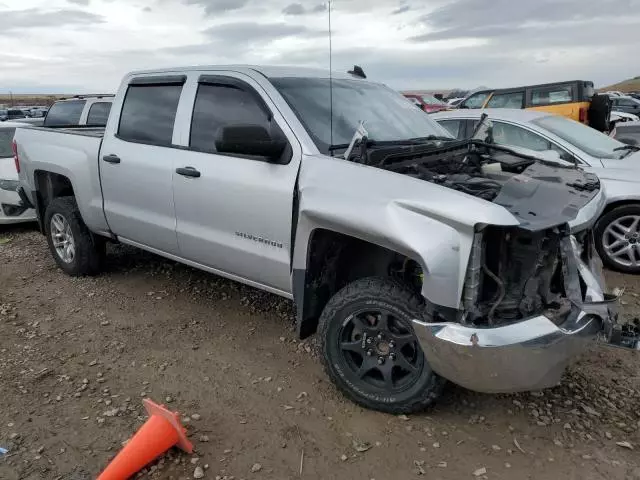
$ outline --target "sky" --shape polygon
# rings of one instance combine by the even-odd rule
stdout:
[[[640,0],[333,0],[331,12],[333,69],[344,72],[358,63],[369,77],[397,89],[441,89],[514,86],[576,79],[593,80],[597,87],[640,75],[637,50],[640,39]],[[329,67],[328,3],[321,0],[0,0],[0,93],[80,93],[115,92],[123,75],[129,71],[167,66],[237,63]]]

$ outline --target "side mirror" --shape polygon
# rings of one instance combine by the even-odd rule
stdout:
[[[283,138],[274,138],[266,128],[260,125],[246,124],[240,125],[231,125],[223,127],[218,131],[215,143],[217,151],[221,153],[225,153],[245,155],[265,157],[272,161],[278,161],[283,154],[287,146],[287,141]]]
[[[626,138],[622,137],[624,138],[616,138],[618,141],[627,145],[631,145],[634,146],[638,145],[638,141],[636,139],[630,138]]]

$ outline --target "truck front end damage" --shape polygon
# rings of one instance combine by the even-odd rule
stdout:
[[[456,321],[444,321],[436,306],[432,306],[435,323],[414,320],[414,327],[426,357],[434,371],[450,381],[475,391],[491,393],[535,390],[554,386],[559,382],[567,364],[591,342],[598,337],[610,339],[617,329],[617,298],[604,292],[600,260],[595,253],[590,230],[573,236],[567,225],[534,231],[516,227],[483,227],[476,233],[467,270],[461,310]],[[626,336],[627,345],[635,348],[637,341]]]

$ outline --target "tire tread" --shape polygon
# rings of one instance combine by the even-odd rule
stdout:
[[[336,381],[327,353],[325,340],[329,326],[334,321],[340,309],[345,305],[361,299],[364,294],[374,294],[381,300],[388,300],[394,303],[399,302],[406,304],[408,309],[418,318],[425,319],[422,298],[399,281],[382,277],[369,277],[352,282],[337,293],[329,300],[319,320],[318,329],[321,353],[320,357],[326,374],[332,379],[337,387],[346,397],[365,408],[372,409],[394,414],[403,414],[412,413],[423,410],[432,405],[440,395],[447,381],[433,372],[429,384],[410,400],[399,404],[390,404],[373,401],[357,394],[350,389],[341,381]]]

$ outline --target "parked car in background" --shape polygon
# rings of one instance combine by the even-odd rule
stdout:
[[[608,91],[604,93],[611,96],[625,96],[626,94],[620,91]]]
[[[43,126],[45,118],[43,117],[30,117],[32,118],[28,118],[20,119],[19,122],[33,126]]]
[[[428,113],[431,113],[448,109],[448,104],[441,100],[437,98],[432,94],[425,93],[421,93],[403,92],[403,95],[424,111]]]
[[[637,99],[630,96],[611,96],[612,106],[612,110],[620,111],[637,115],[640,114],[640,100]]]
[[[610,116],[610,131],[614,129],[619,124],[627,122],[635,122],[640,121],[640,117],[637,115],[625,112],[613,110]]]
[[[640,121],[631,122],[617,123],[615,128],[611,131],[610,135],[614,138],[623,143],[631,144],[640,145]]]
[[[461,109],[494,108],[504,108],[538,110],[563,116],[591,126],[600,131],[610,131],[609,121],[611,108],[609,95],[596,95],[592,81],[575,80],[571,81],[528,86],[504,89],[488,89],[475,92],[463,100],[457,107]]]
[[[30,111],[33,118],[37,118],[44,117],[48,111],[48,107],[37,106],[35,107],[31,107]]]
[[[447,100],[447,104],[451,107],[457,107],[464,99],[465,98],[455,97]]]
[[[458,142],[431,118],[388,87],[356,76],[314,70],[278,67],[211,66],[135,72],[123,78],[105,129],[19,128],[16,140],[22,195],[35,206],[52,255],[59,267],[72,276],[99,272],[107,239],[117,240],[294,300],[297,307],[297,328],[301,339],[318,332],[319,351],[327,373],[339,389],[360,405],[393,413],[407,413],[429,406],[441,393],[443,377],[471,389],[489,392],[540,389],[558,382],[567,363],[587,340],[614,328],[616,297],[605,294],[589,231],[604,205],[605,195],[596,176],[573,168],[561,168],[515,154]]]
[[[113,95],[107,96],[94,96],[90,97],[80,96],[56,101],[49,109],[44,119],[43,127],[60,128],[78,126],[105,127],[113,100]]]
[[[628,145],[577,122],[544,112],[503,109],[490,110],[460,110],[435,114],[434,119],[459,139],[470,138],[483,113],[488,114],[493,126],[492,138],[496,144],[519,147],[535,151],[555,151],[559,157],[597,175],[604,185],[607,198],[607,206],[596,225],[595,232],[596,247],[604,263],[612,269],[628,273],[640,274],[640,152],[638,147]]]
[[[6,121],[23,119],[29,117],[23,110],[14,108],[9,108],[9,109],[1,111],[0,115],[0,119],[5,118],[1,121]]]
[[[24,127],[28,124],[7,121],[0,124],[0,225],[34,221],[36,220],[35,210],[27,208],[18,195],[17,190],[19,185],[18,176],[14,160],[14,155],[12,145],[14,134],[17,127]]]

